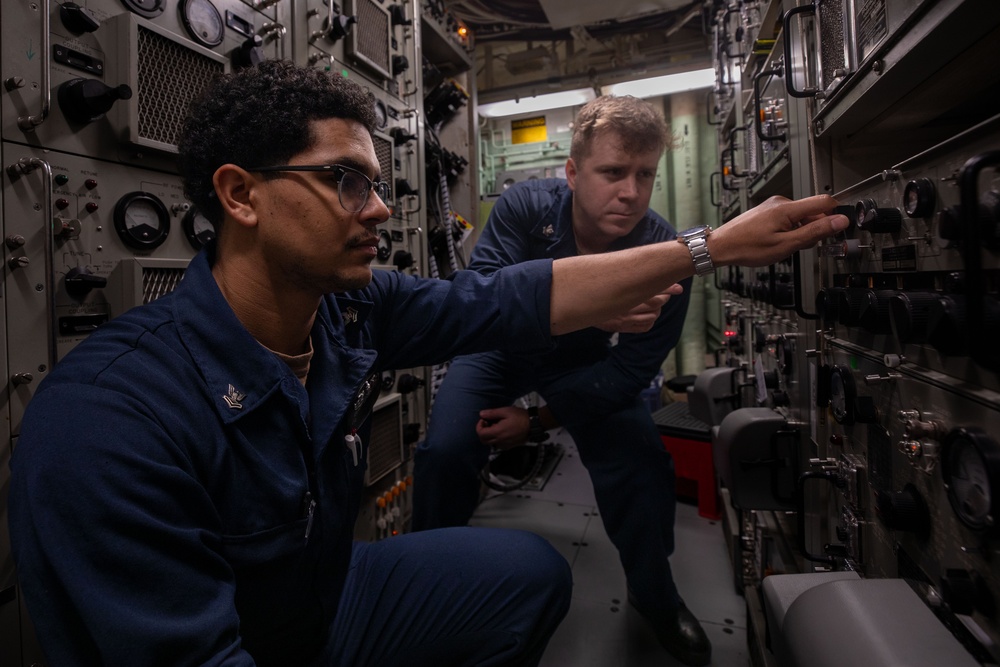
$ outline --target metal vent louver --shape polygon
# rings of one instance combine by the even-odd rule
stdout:
[[[402,432],[402,421],[399,395],[397,394],[388,399],[388,401],[375,409],[372,414],[370,440],[368,454],[368,470],[366,476],[366,484],[372,484],[385,475],[402,465],[403,459]]]
[[[144,268],[142,277],[143,283],[143,296],[142,303],[147,304],[173,291],[179,284],[183,278],[185,270],[176,268]]]
[[[151,142],[159,147],[176,149],[178,134],[190,102],[199,95],[216,76],[224,73],[224,64],[206,57],[184,45],[139,25],[137,35],[138,58],[137,65],[137,143]]]
[[[388,182],[390,186],[390,199],[395,200],[395,181],[393,173],[393,143],[391,139],[378,133],[374,133],[372,138],[376,155],[380,168],[381,180]]]
[[[388,79],[393,78],[391,70],[391,23],[388,10],[371,0],[352,0],[348,3],[348,13],[357,16],[357,24],[348,36],[346,47],[348,56],[354,59]]]
[[[845,23],[844,8],[842,2],[824,2],[819,5],[820,45],[822,88],[829,93],[832,87],[839,85],[841,78],[853,68],[853,58],[850,53],[853,49],[851,42],[849,27]]]

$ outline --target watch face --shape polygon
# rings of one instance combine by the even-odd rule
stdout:
[[[678,239],[686,241],[692,238],[707,236],[710,228],[706,226],[697,226],[678,233]]]

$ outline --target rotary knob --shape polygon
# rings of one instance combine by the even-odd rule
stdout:
[[[944,355],[967,355],[966,332],[966,304],[964,295],[944,295],[937,298],[929,305],[927,326],[928,332],[927,341],[936,349]]]
[[[357,20],[357,16],[337,15],[332,18],[332,22],[324,26],[324,32],[328,40],[335,42],[347,36],[351,31]]]
[[[265,53],[263,47],[263,37],[259,35],[253,35],[241,43],[238,47],[233,50],[231,58],[234,69],[242,69],[255,66],[266,59]]]
[[[104,288],[107,284],[107,278],[95,275],[86,267],[74,267],[67,272],[64,280],[66,288],[68,294],[77,299],[82,299],[91,291],[96,288]]]
[[[872,294],[871,290],[858,288],[845,288],[839,294],[837,313],[839,323],[845,326],[857,326],[861,324],[863,314],[870,304],[872,298]]]
[[[868,290],[868,295],[860,316],[860,323],[863,328],[874,334],[886,334],[891,333],[890,298],[895,295],[895,291],[885,290]]]
[[[841,301],[841,294],[845,288],[837,287],[828,287],[820,290],[816,297],[816,308],[824,323],[827,327],[831,326],[838,321],[839,310]]]
[[[413,266],[414,264],[413,254],[405,250],[397,250],[393,256],[393,263],[399,271],[402,271]]]
[[[928,325],[931,307],[938,298],[934,292],[902,292],[889,297],[889,304],[890,320],[893,331],[898,341],[902,344],[926,342],[928,333]]]
[[[878,207],[875,201],[871,199],[866,199],[858,202],[856,206],[857,224],[860,229],[874,233],[897,233],[901,229],[902,217],[898,209]]]
[[[59,105],[64,115],[72,121],[83,124],[96,121],[103,117],[117,101],[130,99],[133,93],[130,87],[124,83],[113,88],[96,79],[75,78],[65,82],[59,88],[57,96]]]
[[[913,485],[907,484],[903,490],[896,492],[880,491],[876,492],[876,513],[886,527],[896,530],[913,533],[919,538],[925,539],[929,533],[930,523],[930,515],[925,501]]]

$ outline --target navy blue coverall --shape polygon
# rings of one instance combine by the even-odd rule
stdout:
[[[369,544],[351,544],[364,484],[366,453],[346,446],[352,422],[346,407],[371,371],[434,364],[458,353],[507,345],[547,347],[552,262],[536,262],[489,279],[470,271],[443,282],[376,270],[368,288],[322,299],[311,333],[314,354],[305,387],[283,361],[256,341],[235,316],[212,277],[208,250],[193,260],[175,291],[104,324],[56,365],[29,403],[12,460],[9,525],[20,584],[45,654],[52,665],[373,666],[536,665],[551,634],[568,609],[572,583],[567,562],[543,539],[522,531],[446,530],[397,537]]]
[[[478,504],[480,484],[478,474],[487,461],[489,449],[480,442],[474,429],[481,410],[509,405],[519,397],[536,390],[575,443],[592,480],[598,505],[607,533],[617,548],[630,587],[640,609],[675,611],[679,600],[668,561],[674,547],[675,477],[672,459],[664,447],[650,413],[640,398],[679,339],[689,299],[690,279],[684,281],[684,294],[670,298],[651,330],[641,334],[620,334],[616,346],[611,343],[612,334],[593,327],[555,338],[555,349],[539,354],[501,351],[458,357],[452,362],[434,401],[428,435],[416,452],[414,476],[414,530],[466,525]],[[560,258],[578,255],[572,229],[572,193],[563,179],[538,179],[513,185],[496,203],[471,258],[469,268],[488,275],[503,267],[541,258]],[[612,251],[676,238],[676,230],[651,209],[630,233],[614,243]]]

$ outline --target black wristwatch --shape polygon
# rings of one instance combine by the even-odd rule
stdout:
[[[690,252],[696,276],[704,276],[714,272],[714,266],[708,250],[706,239],[711,232],[711,228],[704,226],[698,226],[678,233],[677,240],[687,246]]]
[[[540,419],[537,406],[528,407],[529,424],[528,441],[536,443],[543,443],[547,438],[547,433],[543,426]]]

